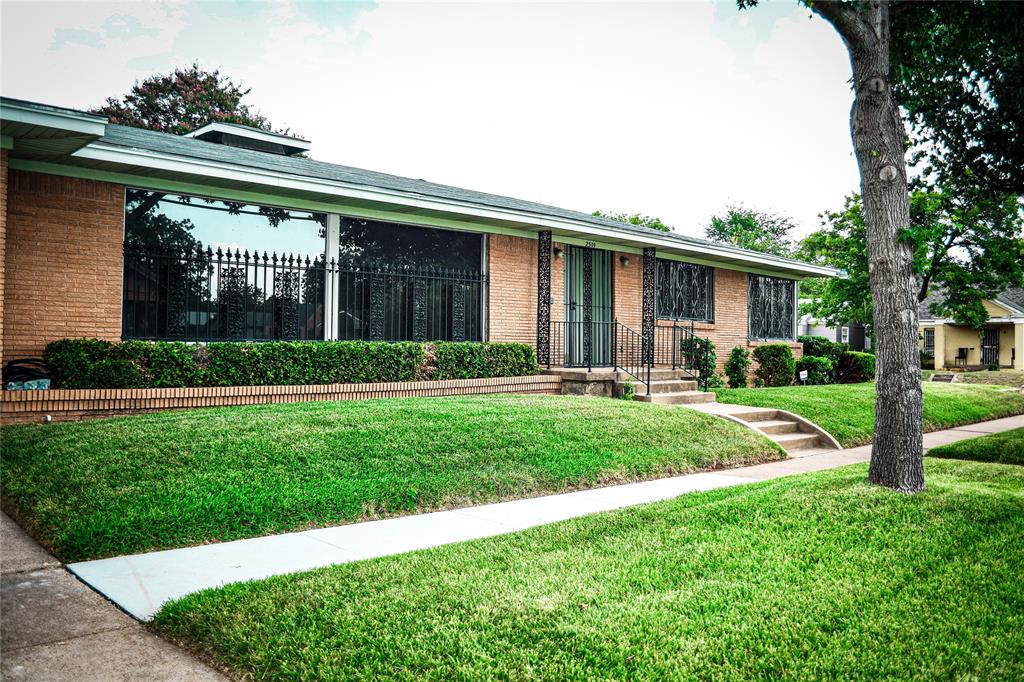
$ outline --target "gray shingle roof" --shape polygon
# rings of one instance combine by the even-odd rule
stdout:
[[[665,238],[689,247],[711,247],[748,255],[754,252],[687,236],[663,232],[585,213],[499,195],[475,191],[305,158],[278,155],[217,144],[191,138],[119,125],[109,124],[101,141],[113,145],[135,148],[296,176],[334,181],[434,198],[444,199],[548,217],[562,218],[630,234]],[[757,252],[758,257],[783,264],[807,265],[801,261]]]
[[[934,291],[925,300],[919,303],[918,310],[918,315],[920,320],[934,320],[936,316],[931,312],[930,308],[933,304],[938,305],[944,302],[945,298],[945,292],[941,291]],[[994,298],[996,302],[1010,305],[1020,310],[1024,310],[1024,288],[1011,288],[1004,291]]]

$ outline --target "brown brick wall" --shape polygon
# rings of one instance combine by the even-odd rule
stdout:
[[[613,314],[615,319],[638,332],[642,332],[642,294],[643,256],[639,254],[630,254],[615,252],[613,256]],[[620,260],[623,255],[628,259],[628,264],[623,265]]]
[[[488,238],[488,257],[489,291],[488,308],[489,340],[499,342],[520,342],[536,345],[537,281],[537,240],[523,237],[489,234]]]
[[[416,396],[431,397],[504,393],[527,394],[561,394],[561,378],[555,374],[516,377],[366,384],[341,384],[294,386],[257,386],[143,389],[108,389],[13,391],[0,393],[0,424],[39,422],[47,415],[55,422],[119,415],[192,408],[298,402],[350,400]]]
[[[52,340],[68,337],[94,337],[116,341],[121,335],[121,305],[124,186],[108,183],[12,170],[9,175],[6,228],[7,232],[4,296],[3,360],[40,356],[45,345]]]
[[[8,150],[0,150],[0,362],[3,357],[4,313],[6,250],[7,193],[8,181]]]

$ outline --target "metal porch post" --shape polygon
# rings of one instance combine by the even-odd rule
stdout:
[[[656,248],[644,248],[643,253],[642,290],[642,339],[643,361],[647,367],[647,393],[650,394],[650,371],[654,356],[654,345],[655,323]]]
[[[539,364],[551,367],[550,337],[551,331],[551,272],[552,250],[552,233],[548,231],[543,231],[538,234],[538,256],[537,317],[537,336],[536,347]]]

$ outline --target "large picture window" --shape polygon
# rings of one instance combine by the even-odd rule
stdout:
[[[662,259],[657,259],[657,316],[662,319],[679,320],[714,321],[714,268],[707,266]]]
[[[426,228],[144,190],[128,189],[125,210],[125,256],[122,330],[124,338],[195,341],[356,339],[386,341],[483,340],[484,274],[482,270],[482,234]]]
[[[790,340],[794,338],[796,314],[796,282],[793,280],[750,274],[748,278],[748,337],[754,339],[767,339]]]
[[[342,218],[339,239],[340,273],[338,338],[395,341],[481,341],[483,337],[482,305],[485,279],[481,269],[483,243],[481,234],[417,227],[362,219]]]
[[[326,216],[321,214],[145,190],[127,189],[125,211],[125,249],[122,334],[126,338],[199,341],[230,340],[324,339],[324,307],[326,278],[325,249]]]

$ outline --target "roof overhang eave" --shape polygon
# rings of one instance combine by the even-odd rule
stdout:
[[[795,277],[834,277],[839,273],[835,269],[717,245],[698,243],[690,244],[670,236],[640,234],[633,230],[621,230],[608,226],[596,225],[563,217],[516,210],[338,181],[279,173],[267,170],[120,146],[99,141],[94,142],[75,152],[73,156],[91,161],[152,169],[174,174],[178,173],[225,181],[262,185],[268,188],[336,197],[439,212],[476,219],[521,223],[535,230],[549,230],[558,235],[603,239],[640,249],[652,247],[664,252],[741,266],[766,269]]]
[[[104,136],[108,120],[104,117],[70,110],[31,104],[5,98],[0,103],[0,120],[38,126],[67,132],[73,135],[91,136],[97,138]]]

